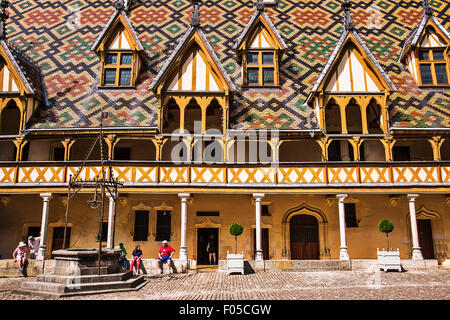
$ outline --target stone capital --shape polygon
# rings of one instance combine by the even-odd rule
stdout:
[[[256,194],[252,194],[252,198],[256,200],[262,200],[260,199],[264,198],[265,194],[261,194],[255,193]]]
[[[52,193],[41,193],[40,196],[44,201],[50,201],[53,197]]]
[[[343,202],[348,196],[348,194],[337,194],[336,197],[340,202]]]
[[[407,197],[409,201],[415,201],[419,196],[419,194],[407,194]]]
[[[190,204],[192,201],[192,199],[191,194],[187,193],[179,193],[178,196],[181,200],[182,202],[186,202]]]

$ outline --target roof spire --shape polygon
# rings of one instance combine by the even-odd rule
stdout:
[[[200,24],[199,6],[201,2],[201,0],[191,0],[194,6],[192,19],[191,21],[191,25],[194,26],[199,26]]]
[[[265,4],[263,0],[257,0],[256,5],[255,3],[257,10],[262,11],[264,10],[265,6]]]
[[[6,20],[8,19],[9,15],[6,11],[6,7],[7,9],[9,6],[9,1],[5,0],[1,0],[0,5],[0,39],[6,40]]]
[[[422,0],[423,10],[425,15],[430,15],[430,17],[433,13],[433,10],[429,2],[429,0]]]
[[[350,10],[352,5],[351,0],[343,0],[342,6],[344,10],[344,24],[345,30],[346,30],[350,31],[355,29],[355,27],[352,19]]]

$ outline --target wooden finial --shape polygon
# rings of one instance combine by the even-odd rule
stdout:
[[[192,19],[191,21],[191,25],[194,26],[198,26],[200,25],[200,21],[199,6],[201,2],[201,0],[191,0],[194,6]]]
[[[257,10],[261,11],[264,10],[265,6],[265,4],[263,0],[257,0],[256,5]]]
[[[422,0],[423,10],[425,15],[431,15],[433,14],[433,10],[429,2],[429,0]]]
[[[352,5],[351,1],[349,0],[344,0],[342,6],[344,10],[344,26],[346,30],[353,30],[355,27],[352,19],[350,10]]]

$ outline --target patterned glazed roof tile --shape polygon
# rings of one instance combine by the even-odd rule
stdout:
[[[41,109],[31,128],[87,128],[99,126],[100,105],[109,113],[106,125],[112,127],[157,127],[157,100],[148,88],[182,38],[192,18],[192,6],[189,0],[175,0],[135,1],[127,16],[144,49],[145,62],[135,90],[104,91],[96,89],[99,79],[100,61],[91,48],[115,12],[113,1],[88,0],[64,1],[17,0],[9,7],[8,36],[11,43],[23,50],[39,64],[47,87],[49,104]],[[309,130],[318,128],[314,110],[304,103],[333,52],[343,31],[341,1],[335,0],[281,0],[276,7],[266,8],[266,13],[285,42],[287,49],[280,63],[281,89],[268,91],[241,90],[241,68],[237,63],[233,46],[255,12],[253,0],[210,0],[203,3],[199,10],[202,28],[218,59],[237,89],[230,111],[230,128],[235,129],[266,129]],[[450,92],[425,92],[419,88],[409,73],[398,61],[402,49],[408,36],[422,19],[421,0],[353,0],[352,14],[358,34],[399,91],[391,97],[389,113],[391,127],[450,127]],[[446,30],[450,30],[450,2],[443,0],[433,0],[431,4],[436,18]]]
[[[45,103],[47,102],[47,97],[42,75],[40,69],[36,66],[26,57],[20,52],[16,50],[13,46],[9,45],[5,40],[1,39],[0,44],[14,66],[29,93],[34,95],[38,98]]]

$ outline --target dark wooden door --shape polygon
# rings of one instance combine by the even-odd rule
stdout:
[[[52,249],[51,247],[52,252],[56,250],[63,249],[64,235],[64,227],[54,227],[53,230]],[[67,228],[66,241],[66,248],[69,248],[70,243],[70,239],[71,229],[70,227]]]
[[[262,242],[262,247],[264,261],[269,259],[269,229],[267,228],[262,228],[261,230]],[[253,233],[254,237],[253,236],[254,244],[254,252],[256,256],[256,230],[255,228]]]
[[[310,215],[296,215],[290,221],[290,236],[291,258],[293,260],[316,260],[320,258],[319,238],[318,229],[318,222],[316,218]]]
[[[421,248],[422,254],[424,259],[435,259],[433,241],[431,220],[429,219],[418,219],[417,222],[418,231],[419,239],[419,245]]]

